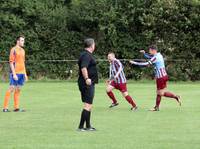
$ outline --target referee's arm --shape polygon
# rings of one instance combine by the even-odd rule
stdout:
[[[90,57],[89,57],[85,55],[85,56],[82,57],[81,67],[81,71],[83,76],[85,80],[87,85],[91,85],[91,80],[88,76],[88,70],[87,69],[89,65],[90,59]]]
[[[89,79],[88,76],[88,72],[86,67],[83,67],[81,70],[83,76],[85,80],[88,79]]]

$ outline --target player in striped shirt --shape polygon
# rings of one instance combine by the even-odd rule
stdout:
[[[170,92],[166,91],[167,86],[168,76],[165,67],[164,59],[162,55],[158,52],[157,47],[158,46],[153,45],[149,47],[149,53],[151,54],[146,54],[144,50],[141,51],[148,60],[149,58],[149,61],[147,62],[140,62],[130,61],[130,63],[135,65],[144,66],[152,65],[154,66],[154,70],[157,87],[157,92],[156,103],[155,107],[150,111],[159,111],[160,101],[161,103],[161,97],[163,96],[168,97],[174,99],[181,105],[180,96],[174,94]]]
[[[115,54],[111,52],[108,55],[108,60],[110,63],[110,77],[108,81],[107,79],[107,86],[106,90],[107,94],[110,98],[112,100],[112,104],[111,104],[110,108],[114,107],[118,105],[118,103],[112,91],[114,89],[118,89],[129,103],[132,107],[131,106],[131,110],[136,110],[137,108],[135,101],[132,98],[128,93],[126,83],[126,78],[123,70],[123,66],[121,62],[117,59],[115,58]]]

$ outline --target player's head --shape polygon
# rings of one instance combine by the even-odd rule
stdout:
[[[115,54],[113,52],[109,52],[107,57],[109,62],[112,62],[115,58]]]
[[[157,53],[158,49],[156,45],[152,45],[148,47],[149,53],[153,55]]]
[[[26,38],[22,35],[21,35],[17,37],[16,40],[16,44],[21,47],[24,47],[25,39]]]
[[[84,45],[85,49],[86,49],[92,52],[95,50],[95,42],[93,38],[88,38],[84,40]]]

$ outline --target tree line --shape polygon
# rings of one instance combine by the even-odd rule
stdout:
[[[30,1],[26,0],[0,0],[0,49],[1,61],[8,61],[9,50],[14,44],[15,39],[17,35],[22,34],[26,36],[26,51],[27,69],[28,73],[32,78],[37,79],[45,77],[53,79],[64,79],[77,76],[77,67],[76,62],[51,62],[43,60],[52,60],[77,59],[81,50],[83,50],[83,39],[87,37],[93,37],[97,43],[97,47],[95,55],[98,59],[105,59],[108,52],[114,51],[119,59],[143,58],[139,51],[141,49],[146,49],[150,43],[156,44],[165,57],[167,69],[171,80],[200,80],[200,0],[106,0],[34,0]],[[133,67],[124,61],[126,75],[130,79],[140,79],[145,78],[150,79],[152,75],[151,68],[143,69],[144,68]],[[98,64],[100,77],[105,79],[108,75],[108,63],[99,61]],[[1,70],[6,72],[8,68],[8,64],[4,63]],[[72,69],[73,74],[70,73]]]

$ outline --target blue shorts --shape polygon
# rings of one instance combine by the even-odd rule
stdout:
[[[14,74],[10,74],[10,85],[13,86],[23,86],[25,81],[25,74],[15,74],[18,76],[18,80],[14,80],[13,75]]]

